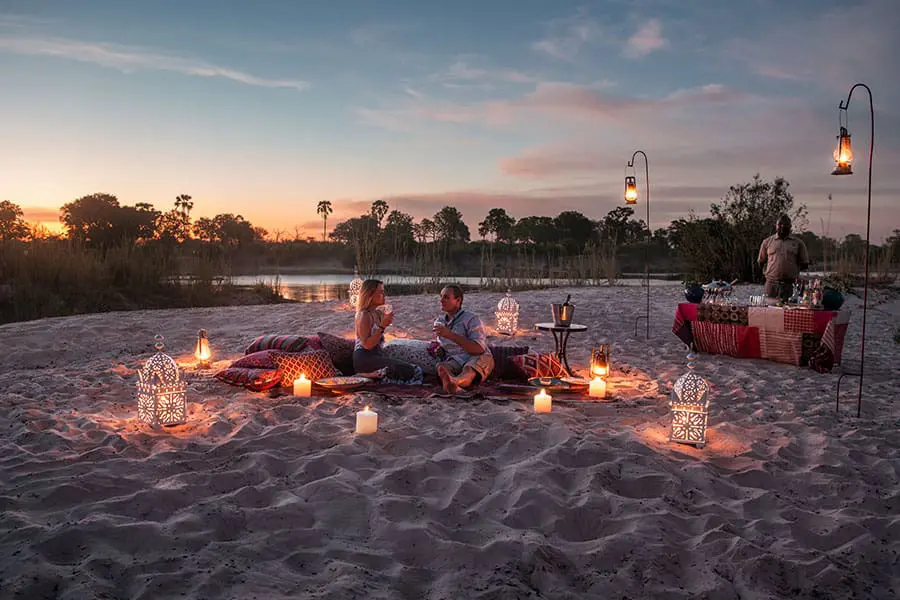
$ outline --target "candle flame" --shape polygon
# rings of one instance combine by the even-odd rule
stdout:
[[[307,379],[304,373],[301,373],[300,378],[299,376],[299,381],[307,381]]]
[[[366,405],[364,409],[365,412],[368,412],[370,408],[369,405]]]

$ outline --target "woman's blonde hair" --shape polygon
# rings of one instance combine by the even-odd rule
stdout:
[[[370,308],[371,301],[377,290],[380,285],[384,285],[382,281],[375,279],[367,279],[362,284],[361,290],[358,297],[356,310],[357,316],[362,312]]]

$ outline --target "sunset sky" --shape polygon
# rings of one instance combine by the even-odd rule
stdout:
[[[124,205],[146,202],[168,211],[179,193],[194,197],[194,217],[236,212],[264,229],[321,235],[316,202],[329,199],[335,209],[328,226],[362,213],[378,198],[420,220],[448,204],[458,207],[477,238],[477,223],[495,206],[517,218],[576,210],[595,220],[621,204],[626,163],[639,148],[650,158],[651,222],[654,229],[693,210],[702,216],[734,184],[749,181],[757,171],[766,179],[785,176],[796,199],[810,207],[808,230],[834,237],[865,232],[866,171],[869,137],[868,98],[863,89],[854,92],[848,116],[856,157],[853,177],[831,177],[839,105],[854,82],[867,82],[875,95],[876,143],[873,186],[872,241],[878,243],[900,225],[900,78],[894,57],[900,54],[900,1],[750,0],[609,0],[573,3],[562,0],[433,1],[427,0],[236,1],[0,0],[0,197],[22,206],[29,221],[57,222],[60,205],[95,191],[115,194]],[[645,188],[643,161],[638,158],[638,185]]]

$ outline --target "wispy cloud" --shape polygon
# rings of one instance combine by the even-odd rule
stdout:
[[[840,90],[856,80],[883,81],[895,94],[897,89],[893,57],[900,51],[900,39],[896,33],[900,25],[900,17],[895,0],[861,0],[850,6],[842,4],[828,10],[823,10],[811,15],[807,14],[788,20],[778,20],[758,37],[732,39],[724,48],[727,57],[748,67],[750,71],[762,76],[783,80],[809,81],[830,90]]]
[[[11,52],[16,54],[36,56],[47,56],[94,64],[128,73],[143,70],[168,71],[191,76],[223,78],[248,85],[277,88],[288,88],[301,91],[310,87],[307,82],[295,79],[276,79],[260,77],[241,71],[215,65],[202,60],[155,52],[145,49],[111,44],[86,42],[62,38],[42,37],[31,37],[0,34],[0,51]]]
[[[532,48],[538,52],[559,60],[572,61],[586,45],[608,36],[598,22],[590,17],[585,10],[580,10],[575,15],[550,21],[547,26],[548,32],[546,36],[532,44]]]
[[[753,96],[720,84],[710,84],[694,88],[678,90],[662,98],[621,97],[608,94],[599,86],[587,86],[563,82],[540,82],[529,92],[518,97],[472,102],[437,101],[425,97],[407,98],[387,108],[358,108],[357,113],[368,124],[398,131],[411,131],[425,122],[466,123],[506,127],[517,122],[533,125],[537,116],[553,119],[564,119],[578,121],[614,121],[636,111],[656,111],[684,108],[696,105],[727,105],[749,99]]]
[[[657,19],[652,19],[640,27],[628,40],[622,55],[628,58],[639,58],[647,55],[655,51],[660,50],[669,46],[669,41],[662,36],[662,23]]]

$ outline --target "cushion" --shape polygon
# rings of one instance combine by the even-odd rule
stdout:
[[[258,337],[245,349],[244,354],[251,354],[262,350],[271,349],[289,352],[298,352],[302,350],[307,343],[307,336],[293,335],[266,334]]]
[[[315,350],[310,352],[294,353],[277,353],[272,356],[281,373],[281,385],[285,387],[293,385],[294,380],[299,378],[302,373],[310,380],[315,381],[322,378],[340,375],[331,361],[329,354],[326,350]]]
[[[422,372],[426,374],[436,374],[436,365],[438,361],[430,352],[429,349],[431,342],[427,340],[403,339],[395,339],[385,342],[383,349],[383,353],[385,357],[401,360],[412,364],[421,368]]]
[[[521,372],[510,359],[515,356],[522,355],[528,353],[529,347],[519,345],[501,346],[489,345],[488,347],[493,357],[495,365],[490,377],[515,380],[521,378]]]
[[[334,367],[344,374],[349,375],[355,373],[352,356],[354,349],[354,341],[336,336],[327,333],[319,332],[317,335],[322,348],[328,352]]]
[[[562,364],[554,352],[545,353],[534,353],[530,352],[514,356],[509,359],[520,373],[520,377],[524,377],[526,380],[535,377],[562,377],[567,376]]]
[[[231,363],[231,367],[244,368],[276,369],[278,368],[272,356],[272,355],[278,351],[269,349],[270,350],[263,350],[249,354],[243,356]]]
[[[232,366],[216,373],[215,378],[231,385],[241,386],[254,391],[262,391],[277,386],[281,381],[282,376],[280,370],[274,369],[235,367]]]

